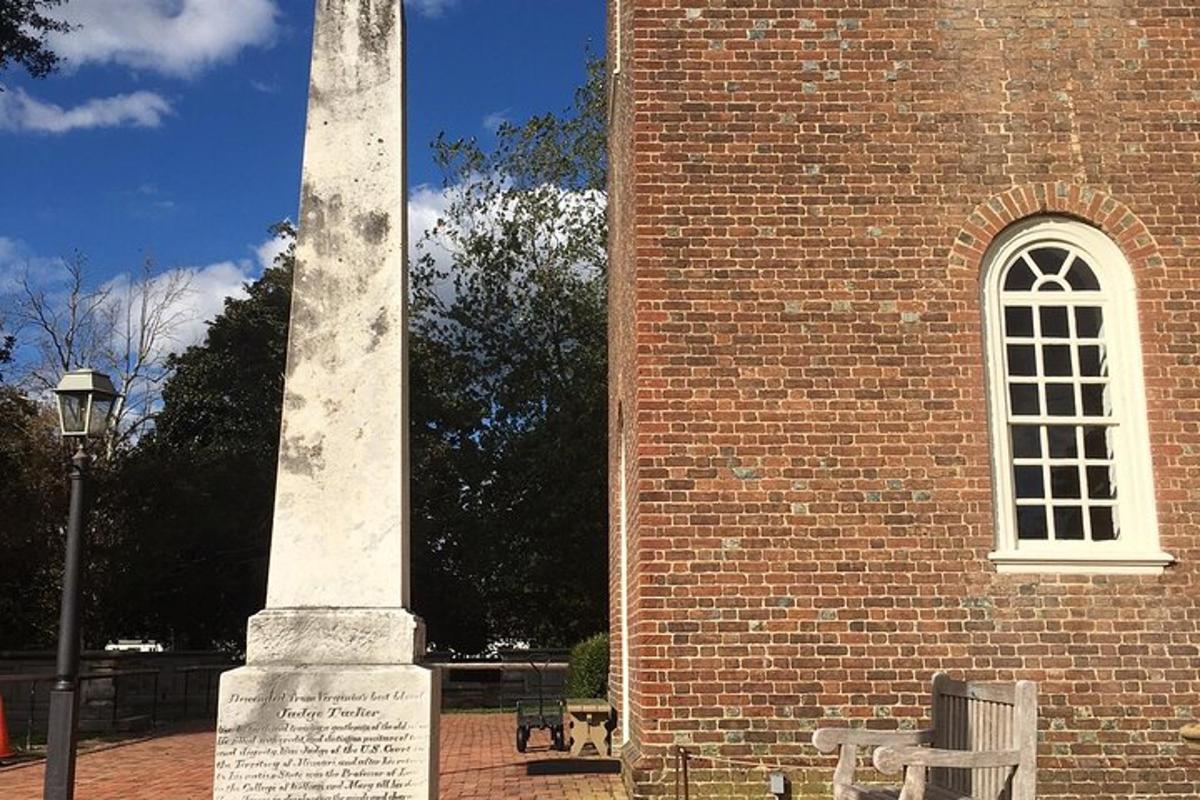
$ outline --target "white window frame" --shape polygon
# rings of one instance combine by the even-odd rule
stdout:
[[[1149,437],[1135,284],[1129,263],[1117,245],[1099,229],[1065,217],[1044,216],[1016,224],[999,235],[989,248],[983,263],[982,296],[997,548],[988,556],[999,572],[1158,574],[1175,559],[1160,549]],[[1120,534],[1114,541],[1018,540],[1008,397],[1002,284],[1008,264],[1022,251],[1041,245],[1058,246],[1081,253],[1095,272],[1102,291],[1085,293],[1103,308],[1112,407],[1114,466]],[[1067,299],[1076,292],[1055,293]]]

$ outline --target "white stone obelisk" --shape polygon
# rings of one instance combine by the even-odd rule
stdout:
[[[361,800],[431,800],[437,797],[437,727],[439,695],[435,673],[416,664],[425,649],[421,622],[409,612],[408,497],[408,410],[406,370],[406,221],[404,71],[404,26],[401,0],[317,0],[297,256],[266,609],[248,622],[247,666],[224,675],[221,682],[214,796],[216,800]]]

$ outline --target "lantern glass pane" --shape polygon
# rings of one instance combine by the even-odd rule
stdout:
[[[58,399],[62,429],[63,434],[69,436],[78,436],[86,433],[86,424],[85,417],[87,398],[86,394],[66,393],[58,394]]]
[[[114,397],[93,397],[91,413],[89,420],[89,435],[95,437],[103,436],[107,428],[114,403]]]

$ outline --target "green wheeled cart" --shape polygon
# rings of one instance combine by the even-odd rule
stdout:
[[[564,699],[560,696],[548,698],[545,687],[545,670],[549,662],[549,657],[540,665],[532,653],[529,662],[537,676],[537,697],[520,698],[516,704],[516,745],[518,752],[525,753],[533,730],[549,730],[551,738],[551,745],[554,750],[562,751],[566,749],[564,733]]]

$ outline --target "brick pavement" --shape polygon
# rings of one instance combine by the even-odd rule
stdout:
[[[443,716],[441,738],[441,800],[491,800],[495,798],[520,798],[524,800],[626,800],[619,774],[594,772],[612,763],[592,760],[578,761],[548,749],[548,735],[536,733],[527,754],[516,753],[512,715],[452,715]],[[79,757],[76,800],[211,800],[214,736],[212,730],[193,730],[108,748]],[[44,770],[40,763],[0,770],[0,800],[39,800]]]

